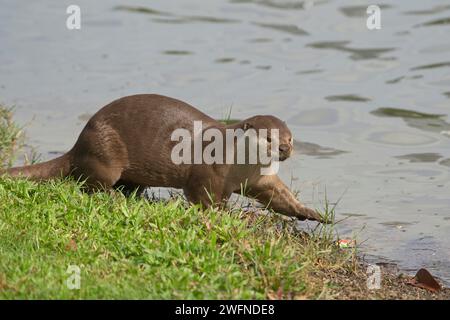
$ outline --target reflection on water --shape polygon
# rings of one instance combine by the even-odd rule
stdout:
[[[418,221],[413,222],[403,221],[386,221],[388,222],[384,222],[380,223],[381,225],[390,227],[394,227],[400,229],[402,229],[403,226],[407,226],[412,225],[418,223]]]
[[[349,94],[345,95],[337,95],[324,97],[329,101],[337,101],[356,102],[365,102],[370,101],[370,99],[353,94]]]
[[[365,17],[367,16],[366,12],[367,8],[367,4],[366,6],[345,6],[340,8],[340,10],[345,16],[350,17]],[[391,6],[390,5],[382,4],[377,4],[380,9],[383,10],[391,8]]]
[[[404,12],[404,14],[415,15],[428,15],[437,14],[443,12],[447,10],[450,10],[450,5],[438,5],[429,9],[415,10],[413,10]]]
[[[185,17],[181,17],[169,20],[167,18],[166,22],[171,21],[169,22],[175,23],[173,22],[180,23],[203,22],[206,23],[236,23],[240,21],[233,19],[227,19],[214,17],[202,16],[187,16]],[[160,23],[163,19],[154,19],[154,21],[159,21]]]
[[[296,74],[301,75],[311,74],[316,73],[320,73],[324,70],[316,69],[313,69],[309,70],[297,71]],[[449,92],[449,96],[450,98],[450,94]]]
[[[251,3],[272,8],[280,9],[293,10],[299,10],[304,9],[305,3],[306,1],[296,1],[274,0],[231,0],[232,3]],[[319,3],[322,1],[318,1]]]
[[[295,25],[281,24],[258,23],[257,23],[253,23],[256,25],[265,28],[267,28],[283,32],[294,35],[298,35],[302,36],[304,35],[308,35],[308,33],[302,29]]]
[[[201,0],[170,1],[76,0],[82,9],[82,31],[68,31],[63,22],[67,3],[47,0],[25,2],[9,0],[3,1],[0,13],[0,100],[7,105],[15,105],[17,118],[27,129],[30,145],[37,146],[44,158],[54,157],[53,151],[69,150],[85,123],[98,108],[119,97],[137,93],[160,93],[184,100],[217,119],[233,106],[231,122],[258,114],[273,114],[286,121],[294,134],[295,154],[281,166],[280,177],[300,191],[305,204],[321,208],[325,196],[334,203],[344,194],[337,208],[338,219],[347,218],[336,227],[343,237],[357,233],[363,242],[363,253],[399,262],[402,268],[414,270],[425,267],[450,283],[450,64],[449,18],[450,6],[447,0],[382,1],[382,30],[367,31],[365,18],[368,1],[228,0],[207,1]]]
[[[384,83],[389,84],[394,84],[398,83],[403,80],[406,79],[413,80],[423,78],[423,75],[415,75],[413,76],[403,76],[389,80],[388,80]]]
[[[328,41],[326,42],[317,42],[309,44],[310,47],[318,49],[331,49],[351,53],[350,58],[354,60],[373,59],[379,58],[383,54],[395,50],[395,48],[365,48],[363,49],[351,48],[347,46],[351,41]]]
[[[450,167],[450,158],[446,158],[448,159],[445,159],[439,162],[439,164],[440,164],[444,166]]]
[[[450,17],[446,18],[444,18],[430,21],[419,25],[420,26],[434,26],[450,24]]]
[[[437,153],[412,153],[414,154],[409,154],[398,156],[395,157],[398,159],[404,160],[408,160],[412,163],[431,163],[436,162],[440,165],[450,167],[450,158],[445,159],[444,160],[442,155]]]
[[[233,19],[228,19],[215,17],[203,16],[188,16],[176,15],[166,12],[161,11],[146,7],[141,7],[125,6],[121,5],[114,8],[115,10],[132,12],[153,15],[169,17],[174,17],[172,18],[164,18],[166,19],[159,18],[152,20],[156,22],[177,23],[204,22],[209,23],[235,23],[240,21]]]
[[[160,10],[155,10],[151,8],[145,7],[137,7],[120,5],[115,7],[114,10],[125,11],[131,12],[142,13],[153,15],[172,16],[172,14],[166,12],[158,11]]]
[[[86,122],[91,118],[93,114],[88,113],[84,113],[80,115],[79,114],[78,119],[84,122]]]
[[[236,60],[233,58],[219,58],[221,59],[216,59],[215,62],[218,63],[228,63],[233,62]]]
[[[419,70],[430,69],[446,67],[450,67],[450,62],[439,62],[441,63],[436,63],[425,65],[420,66],[412,68],[410,69],[413,70]]]
[[[408,160],[411,162],[435,162],[443,157],[441,155],[437,153],[411,153],[413,154],[409,154],[398,156],[395,158]]]
[[[437,119],[443,116],[443,115],[432,114],[428,114],[420,112],[409,110],[404,109],[386,108],[380,108],[376,110],[371,112],[372,114],[380,116],[396,117],[419,119]]]
[[[170,55],[189,55],[193,54],[192,52],[184,50],[167,50],[163,51],[163,54]]]
[[[406,123],[408,125],[412,127],[426,131],[436,132],[440,133],[444,131],[450,130],[450,123],[449,123],[442,119],[447,116],[444,115],[424,113],[420,112],[403,109],[389,108],[380,108],[370,112],[374,115],[384,117],[399,117],[403,119]]]
[[[297,141],[294,140],[294,150],[299,152],[302,155],[315,156],[315,157],[324,159],[328,158],[342,154],[347,153],[347,151],[339,150],[332,148],[328,147],[324,147],[317,144],[307,142],[303,142]]]

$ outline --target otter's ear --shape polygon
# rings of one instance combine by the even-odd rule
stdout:
[[[243,130],[245,131],[249,129],[249,128],[253,128],[253,127],[250,123],[246,122],[245,122],[243,126]]]

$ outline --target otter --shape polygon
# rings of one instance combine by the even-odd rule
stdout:
[[[61,177],[71,177],[85,180],[85,186],[91,191],[119,188],[123,190],[142,190],[147,187],[168,187],[182,189],[188,201],[193,204],[199,204],[206,208],[216,204],[224,204],[232,193],[241,193],[245,187],[245,195],[254,198],[275,212],[303,220],[307,219],[325,222],[319,213],[303,205],[297,199],[276,174],[262,175],[259,164],[230,164],[226,163],[200,164],[175,164],[171,158],[172,151],[177,142],[170,138],[174,130],[182,128],[192,133],[193,121],[201,121],[204,128],[215,128],[223,132],[227,129],[279,129],[279,158],[282,162],[291,155],[293,147],[292,133],[284,122],[273,116],[257,116],[232,124],[227,125],[208,116],[189,104],[173,98],[154,94],[138,94],[117,99],[102,108],[90,118],[72,149],[63,155],[47,162],[7,169],[2,172],[10,176],[18,176],[38,181]]]

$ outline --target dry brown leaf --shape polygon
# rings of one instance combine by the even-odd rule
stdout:
[[[410,279],[407,283],[413,286],[421,288],[428,290],[432,292],[437,292],[441,290],[442,288],[440,285],[430,273],[429,271],[423,268],[416,273],[416,274],[414,278]]]

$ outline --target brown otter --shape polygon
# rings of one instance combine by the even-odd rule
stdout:
[[[292,134],[284,122],[274,116],[256,116],[231,125],[224,125],[184,102],[164,96],[151,94],[141,94],[121,98],[112,102],[101,109],[89,120],[72,149],[65,154],[55,159],[34,165],[11,168],[4,171],[11,176],[21,176],[36,180],[44,180],[53,178],[70,176],[79,179],[86,179],[86,185],[91,189],[119,187],[130,189],[150,187],[170,187],[182,189],[189,202],[207,207],[215,203],[222,203],[228,199],[233,192],[240,193],[245,185],[246,194],[256,199],[276,212],[301,219],[322,221],[321,216],[315,211],[306,207],[299,202],[277,175],[261,175],[259,165],[241,164],[175,164],[171,158],[171,152],[177,143],[170,138],[175,129],[183,128],[192,133],[193,121],[202,121],[203,128],[232,129],[279,129],[279,153],[281,161],[289,157],[292,151]]]

